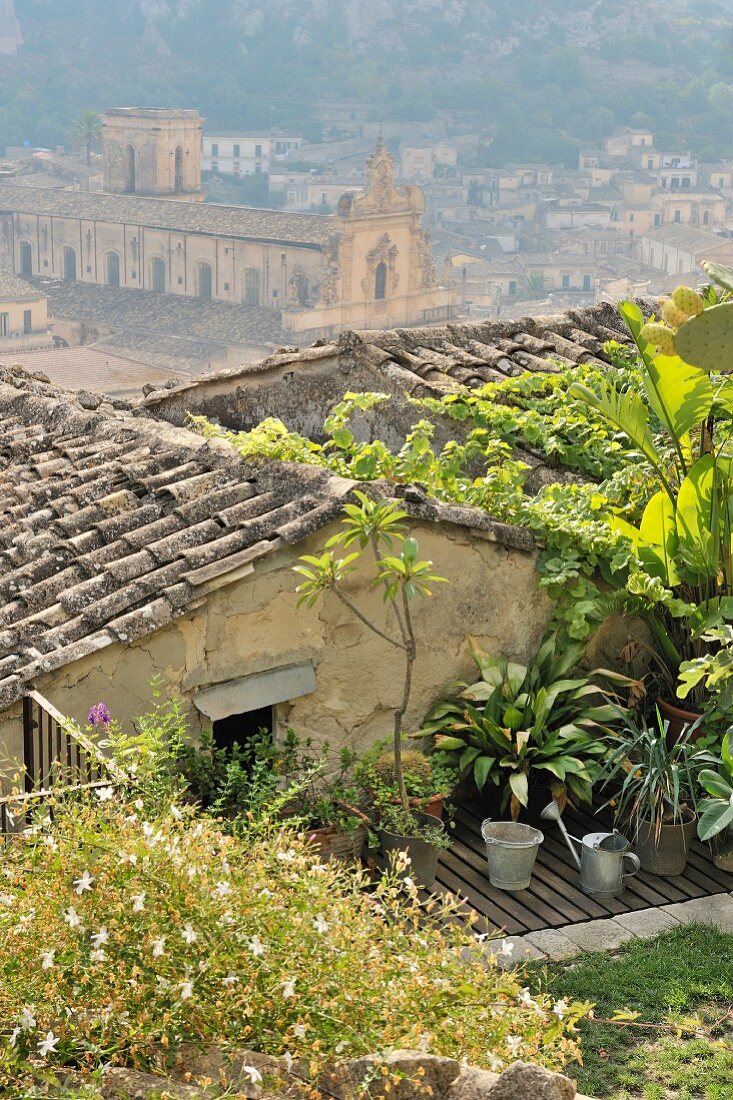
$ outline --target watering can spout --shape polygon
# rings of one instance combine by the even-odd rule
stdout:
[[[554,798],[541,812],[541,818],[557,823],[561,831],[575,863],[579,870],[581,869],[581,861],[572,839],[569,834],[562,819],[562,813],[557,802]]]

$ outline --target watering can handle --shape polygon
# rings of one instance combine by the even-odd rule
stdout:
[[[633,876],[637,874],[641,868],[640,860],[636,854],[632,853],[625,853],[623,857],[624,865],[624,878]],[[627,869],[626,861],[630,861],[630,869]]]

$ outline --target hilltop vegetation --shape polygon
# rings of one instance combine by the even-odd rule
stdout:
[[[69,121],[82,109],[127,104],[195,107],[216,126],[256,128],[297,127],[316,140],[319,132],[316,115],[319,102],[351,100],[367,105],[372,117],[429,122],[438,111],[450,110],[456,123],[496,132],[490,158],[497,163],[519,158],[573,161],[578,143],[598,140],[618,125],[649,125],[662,132],[662,145],[691,147],[706,156],[733,154],[730,108],[733,103],[733,34],[724,0],[647,0],[642,19],[633,0],[469,0],[301,0],[115,0],[15,0],[26,43],[17,60],[0,58],[0,142],[51,145],[66,141]]]

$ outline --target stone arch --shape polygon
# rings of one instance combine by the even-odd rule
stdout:
[[[125,172],[125,183],[124,190],[128,193],[135,193],[137,189],[137,160],[135,147],[129,143],[125,148],[124,160]]]
[[[24,278],[29,278],[33,276],[33,252],[32,247],[29,241],[23,240],[19,242],[19,273]]]
[[[174,158],[174,190],[178,193],[182,192],[184,188],[184,154],[182,145],[178,145],[175,149]]]
[[[107,286],[120,287],[120,255],[115,251],[108,251],[105,255],[105,280]]]
[[[259,269],[254,267],[249,267],[244,270],[244,304],[251,306],[259,306],[261,303],[261,275]]]
[[[155,292],[161,293],[165,293],[166,289],[166,267],[164,259],[156,256],[151,259],[150,264],[150,289]]]
[[[77,280],[77,257],[76,250],[70,246],[64,246],[62,250],[62,260],[63,280],[66,282],[73,282]]]
[[[199,262],[196,271],[196,280],[197,296],[205,300],[212,300],[212,269],[210,264],[206,262]]]

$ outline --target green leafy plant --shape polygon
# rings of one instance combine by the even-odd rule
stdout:
[[[422,732],[433,735],[436,755],[456,767],[460,776],[471,776],[480,791],[489,783],[502,787],[502,809],[509,805],[513,820],[528,806],[531,781],[546,779],[554,796],[562,802],[568,797],[587,802],[591,797],[593,784],[600,775],[599,761],[606,751],[600,736],[609,732],[607,723],[618,719],[618,708],[606,701],[599,703],[600,690],[589,678],[602,673],[624,683],[626,679],[601,669],[586,676],[568,678],[585,651],[580,644],[559,649],[555,635],[549,635],[543,642],[534,661],[528,666],[486,653],[472,641],[471,652],[482,678],[471,685],[462,685],[459,693],[435,704],[427,714]]]
[[[4,852],[0,937],[0,1017],[3,1031],[0,1088],[8,1096],[34,1095],[31,1082],[72,1073],[78,1097],[94,1072],[111,1065],[165,1072],[187,1044],[251,1049],[298,1062],[315,1098],[328,1063],[381,1050],[426,1046],[438,1053],[478,1063],[507,1064],[518,1054],[556,1069],[579,1052],[573,1028],[590,1006],[564,1002],[556,1013],[553,998],[523,996],[521,976],[488,965],[466,968],[465,953],[476,948],[475,935],[456,919],[460,902],[439,900],[427,914],[415,889],[391,872],[380,877],[335,863],[318,864],[310,844],[280,822],[235,836],[191,805],[168,799],[145,812],[134,798],[54,802],[37,829],[17,838]],[[288,1091],[285,1079],[272,1092]]]
[[[641,393],[601,380],[592,388],[577,382],[570,390],[612,425],[621,430],[653,472],[656,485],[637,526],[616,513],[609,516],[612,529],[631,544],[637,562],[616,575],[615,583],[629,595],[629,609],[643,613],[673,682],[695,660],[709,652],[710,632],[733,620],[733,455],[730,450],[730,421],[733,410],[733,390],[728,380],[715,378],[675,354],[673,331],[660,324],[647,324],[635,303],[625,302],[619,307],[639,350]],[[702,322],[706,312],[704,300],[686,288],[671,301],[672,316],[692,316],[679,330]],[[688,677],[677,683],[677,696],[701,701],[700,678]],[[715,428],[719,422],[726,427],[718,441]],[[656,346],[662,341],[665,355]]]
[[[623,827],[629,825],[634,833],[644,821],[652,824],[655,837],[659,837],[663,825],[682,824],[689,809],[695,810],[697,776],[707,756],[694,745],[695,725],[687,727],[676,741],[668,737],[665,723],[657,710],[657,725],[648,725],[643,719],[637,722],[631,713],[627,715],[624,729],[613,736],[612,748],[603,767],[604,789],[611,785],[617,787],[611,799],[617,819]]]
[[[707,841],[725,830],[733,824],[733,732],[729,730],[723,740],[721,755],[716,770],[702,768],[697,779],[709,797],[701,799],[698,805],[700,816],[698,822],[698,834],[701,840]]]
[[[404,718],[410,701],[413,670],[417,649],[411,606],[417,596],[431,596],[433,584],[445,580],[433,572],[432,562],[420,560],[418,540],[406,535],[403,522],[408,514],[389,501],[372,500],[363,493],[356,492],[357,503],[344,506],[343,530],[329,539],[322,555],[303,555],[294,570],[302,579],[296,590],[299,594],[298,605],[314,606],[323,593],[330,592],[370,631],[402,652],[404,665],[401,699],[394,711],[393,734],[393,752],[395,781],[401,805],[407,816],[410,810],[402,761]],[[390,633],[361,610],[344,588],[344,582],[368,553],[372,568],[371,586],[381,591],[383,602],[390,607],[396,632]],[[343,557],[336,558],[332,548],[337,546],[352,551]]]

